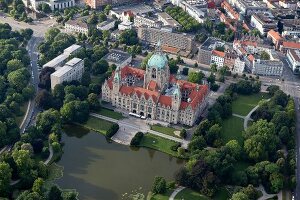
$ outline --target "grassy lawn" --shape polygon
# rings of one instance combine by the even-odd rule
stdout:
[[[234,139],[236,140],[242,145],[243,140],[242,133],[243,129],[244,131],[243,124],[244,120],[240,118],[233,116],[230,117],[222,122],[222,129],[221,136],[225,143],[229,141]]]
[[[84,127],[89,129],[100,133],[106,135],[107,130],[114,124],[105,120],[100,119],[95,117],[90,116],[87,122],[86,122],[80,125],[84,126]]]
[[[170,195],[172,194],[173,190],[168,189],[166,193],[164,194],[157,194],[152,196],[150,200],[169,200]]]
[[[216,193],[213,198],[213,200],[228,200],[229,198],[229,194],[226,188],[223,187],[219,189]]]
[[[248,95],[238,95],[238,98],[232,102],[232,109],[233,113],[245,116],[258,104],[260,100],[269,98],[268,94],[264,93],[256,93],[258,94]]]
[[[112,110],[105,108],[101,108],[101,110],[96,112],[98,114],[109,117],[115,119],[120,120],[118,119],[122,119],[124,118],[121,113],[116,112]]]
[[[162,133],[172,136],[180,138],[179,136],[175,135],[174,131],[178,131],[177,129],[170,127],[165,127],[161,125],[155,124],[157,125],[151,125],[151,130],[152,130]]]
[[[26,113],[26,112],[28,105],[29,102],[27,102],[23,103],[20,107],[20,110],[22,114],[21,116],[17,116],[15,117],[17,125],[20,126],[24,117],[24,116]]]
[[[210,199],[204,196],[199,193],[187,188],[185,189],[180,192],[175,196],[175,200],[183,200],[181,199],[188,200],[206,200]]]
[[[149,133],[145,134],[141,141],[139,146],[141,147],[145,147],[160,151],[171,155],[174,156],[178,156],[177,153],[177,152],[171,150],[171,146],[172,146],[178,143],[175,142],[161,137]]]

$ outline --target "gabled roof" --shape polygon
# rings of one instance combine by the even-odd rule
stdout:
[[[253,62],[255,59],[255,57],[251,54],[249,55],[247,56],[249,57],[247,57],[249,61]]]
[[[169,96],[161,95],[159,98],[158,102],[162,105],[164,105],[166,107],[172,107],[172,98]]]
[[[299,49],[300,49],[300,43],[294,42],[292,42],[286,41],[282,43],[282,45],[284,48]]]
[[[140,79],[142,79],[144,77],[145,71],[141,69],[136,68],[128,66],[124,66],[126,67],[121,68],[121,75],[122,79],[127,76],[131,74],[132,75],[138,77]]]
[[[219,57],[223,57],[224,59],[225,55],[225,52],[220,51],[216,50],[214,50],[213,49],[212,54]]]
[[[272,29],[268,32],[268,35],[272,37],[274,39],[278,41],[283,39],[282,38],[278,32],[277,32]]]

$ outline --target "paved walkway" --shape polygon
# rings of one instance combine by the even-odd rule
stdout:
[[[244,119],[245,119],[245,116],[244,116],[237,114],[233,113],[232,115],[239,118]]]
[[[120,127],[119,131],[118,132],[120,131],[120,134],[124,135],[126,134],[123,134],[128,132],[125,130],[129,130],[135,133],[140,131],[145,133],[148,132],[148,133],[162,137],[176,142],[180,142],[181,143],[183,148],[187,148],[189,141],[178,138],[168,135],[155,131],[151,130],[149,126],[145,123],[145,120],[133,120],[133,118],[129,118],[120,120],[118,120],[105,116],[94,113],[90,113],[90,117],[91,116],[102,119],[112,122],[117,123]],[[129,142],[127,141],[125,141],[121,143],[124,144]],[[117,138],[121,138],[118,136],[114,137]],[[118,141],[119,140],[115,141],[118,142]]]
[[[49,151],[50,153],[46,161],[43,162],[45,163],[43,164],[48,165],[51,160],[53,156],[53,148],[51,144],[50,143],[50,139],[49,141]]]
[[[266,192],[263,186],[262,185],[258,185],[260,186],[256,188],[256,189],[261,191],[263,195],[259,198],[257,199],[260,200],[266,200],[275,196],[277,196],[277,194],[270,194],[266,193]]]
[[[186,188],[182,186],[179,186],[179,187],[175,189],[169,198],[169,200],[174,200],[174,199],[178,193],[184,189]]]

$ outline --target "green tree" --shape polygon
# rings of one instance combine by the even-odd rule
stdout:
[[[21,60],[15,59],[11,59],[13,60],[9,60],[7,63],[7,69],[8,73],[24,67],[24,65]]]
[[[155,194],[161,194],[165,193],[167,188],[166,187],[166,180],[162,177],[156,176],[154,180],[154,182],[152,188],[152,192]]]
[[[188,76],[188,80],[189,82],[201,84],[202,80],[205,76],[203,72],[201,71],[199,72],[190,72]]]
[[[102,59],[96,62],[92,65],[92,71],[94,75],[96,75],[106,73],[109,67],[109,65],[107,61],[106,60],[102,60]]]
[[[95,110],[99,110],[100,108],[100,103],[97,95],[93,93],[92,93],[88,95],[88,100],[87,98],[90,108],[90,109]]]
[[[12,170],[8,163],[2,162],[0,162],[0,193],[2,197],[7,197],[10,191],[10,182],[12,175]]]
[[[265,60],[270,60],[270,56],[266,51],[262,51],[260,55],[260,59]]]
[[[41,178],[39,178],[35,180],[33,184],[32,191],[37,193],[41,195],[43,195],[43,190],[44,180]]]
[[[30,75],[27,69],[23,68],[10,72],[8,75],[8,81],[10,85],[18,91],[22,91],[22,89],[26,87],[29,81]]]
[[[45,34],[45,40],[50,43],[51,43],[53,42],[55,37],[60,33],[60,30],[57,28],[50,28]]]
[[[46,199],[51,200],[63,200],[62,193],[62,191],[55,185],[53,186],[52,186],[48,194],[48,198]]]

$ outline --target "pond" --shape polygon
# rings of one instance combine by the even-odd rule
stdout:
[[[122,199],[122,194],[131,192],[138,189],[146,195],[150,191],[155,176],[162,176],[169,180],[173,180],[176,172],[184,165],[184,161],[160,152],[143,148],[135,149],[122,145],[107,141],[104,136],[100,135],[99,133],[91,132],[78,126],[69,126],[65,128],[66,134],[63,135],[62,139],[65,144],[64,149],[64,153],[58,164],[64,167],[64,176],[60,179],[56,181],[58,185],[65,189],[76,189],[79,193],[79,200],[115,200]]]

